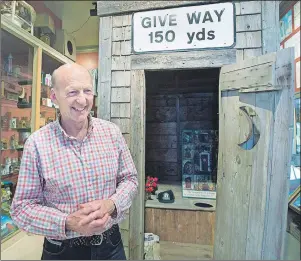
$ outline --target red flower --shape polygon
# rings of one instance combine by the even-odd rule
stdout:
[[[145,191],[148,192],[152,192],[157,188],[157,184],[158,178],[149,176],[148,175],[146,180],[145,187]]]

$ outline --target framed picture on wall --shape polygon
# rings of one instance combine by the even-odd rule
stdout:
[[[298,187],[290,197],[289,202],[289,207],[297,213],[299,214],[301,213],[300,208],[300,184]]]
[[[218,130],[199,130],[187,129],[182,131],[182,193],[183,197],[192,198],[197,198],[216,199],[216,176],[217,158]]]

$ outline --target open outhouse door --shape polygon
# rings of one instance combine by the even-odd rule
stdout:
[[[221,260],[251,259],[256,260],[266,259],[271,260],[283,258],[288,202],[288,191],[293,121],[294,60],[293,48],[280,50],[280,51],[242,61],[236,64],[222,67],[220,74],[219,91],[220,96],[219,113],[219,150],[216,213],[216,224],[214,248],[214,259]]]

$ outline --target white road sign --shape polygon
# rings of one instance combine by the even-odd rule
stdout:
[[[233,3],[221,3],[217,4],[191,6],[152,11],[138,12],[133,15],[133,26],[132,24],[133,39],[132,43],[134,52],[147,52],[162,51],[181,50],[230,47],[234,45],[235,41],[235,16]]]

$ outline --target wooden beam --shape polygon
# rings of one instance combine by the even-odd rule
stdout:
[[[114,15],[127,14],[139,11],[143,11],[157,9],[176,7],[191,5],[195,5],[213,3],[219,1],[214,0],[210,1],[97,1],[97,15],[101,17]]]
[[[131,134],[131,152],[138,174],[138,180],[139,184],[138,193],[132,204],[130,211],[130,231],[129,250],[130,260],[143,260],[144,248],[144,207],[145,202],[144,198],[145,176],[145,76],[143,70],[133,70],[131,76]]]
[[[215,68],[220,67],[224,65],[231,64],[236,62],[236,49],[224,49],[222,50],[217,50],[182,52],[159,53],[132,55],[131,58],[131,65],[133,70],[137,69],[152,70],[174,69],[195,68]]]
[[[280,41],[279,14],[279,9],[280,1],[261,1],[262,9],[262,42],[263,54],[274,52],[278,51],[280,48]]]
[[[106,17],[104,18],[100,18],[99,29],[99,65],[98,92],[99,96],[97,109],[98,107],[97,116],[105,120],[110,120],[111,106],[110,104],[111,100],[111,62],[112,56],[111,58],[112,32],[112,17]]]

